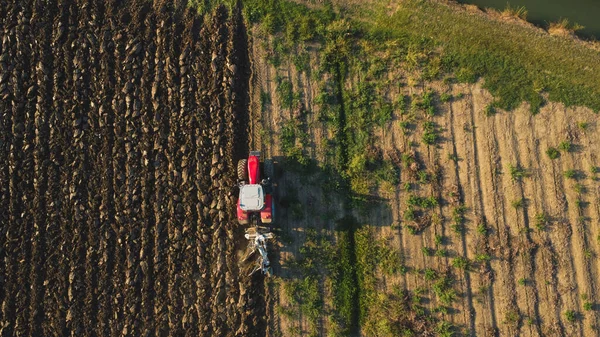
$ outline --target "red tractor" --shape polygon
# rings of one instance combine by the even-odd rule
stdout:
[[[237,210],[237,217],[240,224],[245,225],[250,224],[258,228],[262,224],[271,224],[274,213],[274,207],[272,194],[273,188],[271,180],[273,176],[273,161],[269,159],[265,160],[261,165],[260,160],[260,151],[251,151],[248,159],[241,159],[238,163],[238,184],[240,189]]]
[[[274,214],[273,185],[271,180],[274,173],[272,160],[268,159],[261,164],[259,151],[251,151],[248,159],[243,159],[238,162],[238,174],[239,196],[237,206],[237,217],[240,224],[245,225],[251,224],[246,229],[245,237],[249,240],[249,251],[243,261],[247,261],[253,256],[255,252],[259,253],[257,266],[250,271],[250,276],[260,269],[267,276],[271,275],[271,269],[268,257],[267,240],[273,238],[273,235],[268,228],[264,228],[263,224],[271,224],[273,220]]]

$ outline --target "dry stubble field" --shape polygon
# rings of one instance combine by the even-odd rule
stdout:
[[[294,272],[296,261],[305,261],[306,248],[315,242],[308,233],[315,230],[326,241],[336,242],[339,237],[337,222],[350,214],[357,219],[359,228],[368,227],[373,239],[384,243],[400,256],[401,271],[386,272],[381,265],[375,267],[373,286],[377,293],[392,297],[399,289],[419,297],[418,305],[441,321],[453,323],[455,333],[476,336],[594,336],[599,332],[598,298],[599,290],[600,201],[598,116],[588,109],[549,103],[533,116],[525,104],[512,112],[498,111],[485,114],[493,98],[480,84],[449,84],[441,82],[413,82],[416,75],[394,62],[383,75],[384,95],[392,103],[405,96],[405,107],[395,110],[390,121],[374,129],[374,153],[396,164],[401,178],[396,184],[372,189],[369,197],[380,200],[366,210],[345,208],[338,193],[322,187],[322,181],[294,168],[298,163],[292,161],[279,179],[281,199],[293,199],[300,205],[282,205],[279,216],[284,237],[293,237],[277,251],[280,280],[274,283],[268,308],[273,335],[326,335],[338,329],[332,322],[335,311],[335,286],[331,285],[331,271],[321,269],[319,287],[324,300],[317,321],[286,286],[304,276]],[[252,139],[271,155],[286,159],[281,138],[290,124],[308,135],[296,136],[295,142],[304,155],[318,163],[328,163],[335,134],[321,116],[323,92],[332,92],[332,75],[314,76],[322,62],[317,45],[301,45],[290,54],[309,54],[309,70],[299,70],[290,57],[284,57],[277,67],[265,59],[273,52],[273,39],[256,29],[253,34]],[[350,94],[373,79],[367,70],[345,80],[343,91]],[[426,92],[433,92],[436,113],[432,116],[416,107],[416,117],[409,112]],[[289,110],[282,107],[281,85],[290,82],[297,99]],[[423,137],[427,130],[419,125],[423,120],[432,122],[438,135],[434,145],[423,144]],[[450,280],[453,295],[445,298],[436,292],[440,280]],[[362,335],[375,337],[377,331],[366,318],[360,325]],[[424,328],[415,335],[441,335],[440,330]],[[417,202],[432,196],[438,201],[422,208]],[[560,157],[552,160],[546,151],[550,148],[557,148]],[[442,95],[452,95],[443,103]],[[354,103],[342,102],[347,107]]]

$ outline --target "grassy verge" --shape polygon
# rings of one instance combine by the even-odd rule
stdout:
[[[485,86],[496,96],[498,107],[512,109],[523,101],[531,102],[533,113],[543,102],[540,94],[547,93],[550,100],[562,102],[568,105],[583,105],[600,112],[600,64],[600,53],[571,39],[551,36],[533,28],[493,20],[482,15],[463,12],[434,1],[407,0],[399,3],[393,14],[389,15],[389,7],[371,5],[373,16],[368,19],[354,8],[349,15],[362,22],[362,26],[370,40],[398,40],[408,51],[422,49],[414,46],[428,45],[425,51],[432,51],[440,47],[441,66],[455,74],[458,80],[470,82],[481,76],[485,81]]]
[[[289,44],[311,41],[321,41],[326,45],[325,49],[331,51],[329,60],[340,60],[345,52],[355,48],[352,42],[367,41],[381,49],[392,49],[394,56],[406,63],[414,63],[423,69],[424,80],[440,78],[450,73],[455,80],[462,82],[471,82],[480,77],[485,80],[485,86],[495,95],[497,107],[511,110],[525,100],[531,104],[534,114],[544,102],[544,94],[548,94],[549,99],[569,105],[582,105],[600,112],[600,53],[568,38],[551,36],[533,28],[489,19],[483,15],[467,13],[435,1],[411,0],[399,2],[390,15],[390,8],[381,1],[370,1],[349,7],[335,8],[327,1],[324,6],[308,8],[298,3],[287,1],[248,0],[244,2],[247,18],[254,23],[260,22],[269,34],[281,33]]]

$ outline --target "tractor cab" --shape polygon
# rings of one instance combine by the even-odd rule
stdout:
[[[251,211],[261,211],[264,207],[264,201],[265,197],[264,193],[263,186],[259,184],[247,184],[240,186],[239,201],[239,205],[241,209],[245,212]]]
[[[243,225],[250,223],[258,225],[263,224],[272,224],[274,209],[273,198],[273,185],[271,180],[273,177],[273,162],[270,158],[261,162],[261,156],[260,151],[250,151],[248,158],[240,159],[237,165],[239,193],[237,212],[238,222]]]

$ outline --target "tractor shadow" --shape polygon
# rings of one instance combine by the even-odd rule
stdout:
[[[350,237],[354,241],[352,233],[359,228],[367,225],[373,227],[376,232],[378,227],[391,226],[393,222],[392,210],[388,200],[374,195],[359,195],[350,193],[350,185],[336,170],[320,167],[314,162],[299,162],[295,159],[287,157],[275,157],[274,161],[275,165],[274,183],[275,209],[274,221],[270,229],[275,235],[275,239],[270,242],[269,253],[275,278],[284,280],[288,284],[300,283],[308,277],[322,281],[322,276],[331,272],[331,265],[337,263],[340,246],[339,241],[340,236]],[[351,263],[356,264],[354,253],[352,251]],[[323,283],[319,286],[323,290]]]
[[[293,263],[285,263],[294,260],[302,259],[307,237],[319,241],[328,240],[332,241],[337,233],[367,225],[374,227],[392,226],[393,220],[392,212],[388,199],[373,195],[362,195],[349,193],[350,187],[341,175],[333,170],[320,167],[313,162],[303,163],[288,157],[275,157],[275,175],[274,179],[275,191],[275,212],[274,221],[271,228],[276,237],[272,250],[273,254],[272,262],[274,274],[286,278],[300,277]]]

